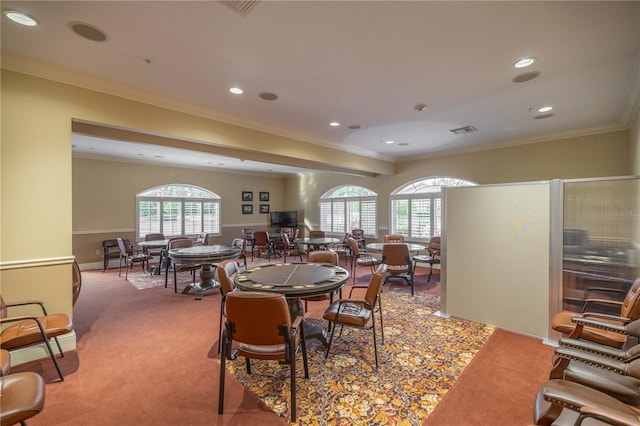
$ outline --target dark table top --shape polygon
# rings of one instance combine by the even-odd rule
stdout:
[[[344,268],[327,264],[315,263],[279,263],[262,266],[247,270],[235,276],[234,280],[238,288],[247,291],[261,291],[276,292],[289,297],[301,297],[329,293],[341,287],[349,279],[349,272]]]
[[[217,263],[223,260],[238,257],[242,249],[228,245],[203,245],[201,246],[196,246],[174,249],[168,251],[168,256],[178,263]]]

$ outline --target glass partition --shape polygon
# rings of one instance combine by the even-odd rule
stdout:
[[[581,311],[587,299],[623,300],[629,288],[640,272],[640,177],[575,181],[568,181],[564,183],[563,244],[563,309],[577,312]],[[620,306],[604,309],[607,304],[601,304],[597,309],[619,314]]]

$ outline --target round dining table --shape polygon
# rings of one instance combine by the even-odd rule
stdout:
[[[246,270],[234,276],[234,282],[239,289],[245,291],[257,291],[272,292],[283,294],[287,299],[292,318],[303,316],[304,310],[301,298],[329,293],[333,293],[343,286],[349,279],[349,273],[347,269],[329,264],[319,263],[276,263],[261,266]],[[326,332],[322,326],[316,326],[304,320],[305,339],[317,338],[327,347]]]
[[[148,254],[149,249],[157,248],[166,249],[167,245],[168,245],[169,239],[165,239],[163,240],[156,240],[142,241],[136,242],[136,246],[137,245],[143,248],[143,253]],[[163,267],[164,255],[160,255],[160,261],[156,267],[150,272],[153,275],[159,275]]]
[[[201,300],[207,290],[219,287],[219,283],[214,280],[215,268],[222,260],[238,258],[242,249],[229,245],[202,245],[168,250],[168,257],[174,262],[178,264],[196,264],[201,265],[200,274],[201,282],[192,284],[184,288],[183,294],[188,293],[191,289],[195,289],[195,300]]]
[[[337,238],[327,237],[312,238],[308,237],[302,237],[294,240],[295,244],[311,246],[317,251],[321,245],[325,247],[331,244],[339,243],[341,240]]]

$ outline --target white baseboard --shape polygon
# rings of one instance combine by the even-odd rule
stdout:
[[[43,343],[39,345],[36,345],[14,350],[11,351],[11,365],[17,365],[36,360],[50,357],[45,344]],[[76,337],[75,330],[71,332],[57,337],[62,348],[65,353],[76,349]],[[50,344],[55,355],[58,355],[58,348],[54,340],[50,340]]]

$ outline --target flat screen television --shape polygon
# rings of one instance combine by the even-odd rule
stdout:
[[[290,227],[294,227],[294,228],[298,226],[297,219],[297,211],[271,211],[270,214],[270,227],[275,228]]]

